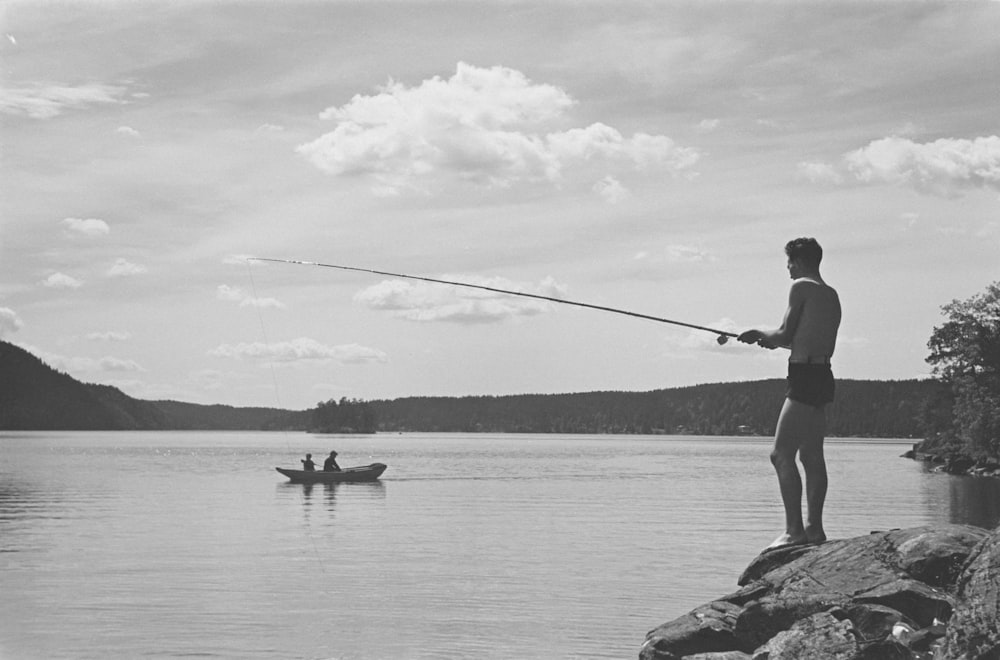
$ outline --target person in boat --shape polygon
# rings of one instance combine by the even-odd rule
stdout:
[[[780,327],[772,330],[750,329],[739,335],[738,340],[773,350],[779,347],[789,349],[786,397],[778,418],[773,449],[770,457],[776,471],[785,512],[785,531],[767,549],[797,544],[823,543],[826,539],[822,518],[828,483],[823,444],[825,433],[825,406],[834,399],[835,385],[831,364],[841,318],[841,305],[837,291],[822,280],[819,270],[823,250],[815,238],[798,238],[786,243],[787,267],[792,281],[787,309]],[[796,454],[803,467],[805,475],[807,517],[804,523],[801,509],[802,479],[795,462]]]
[[[336,461],[337,451],[331,451],[329,455],[324,462],[324,471],[341,471],[340,467]]]
[[[301,463],[303,464],[303,470],[308,471],[315,471],[315,464],[312,459],[312,454],[307,453],[305,459],[301,459]]]

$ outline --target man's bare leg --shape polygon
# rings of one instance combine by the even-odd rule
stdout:
[[[776,471],[785,512],[785,532],[769,545],[768,549],[789,545],[807,543],[808,539],[803,521],[801,509],[802,489],[802,480],[795,461],[796,455],[806,439],[815,434],[814,408],[805,404],[786,399],[779,416],[776,430],[774,447],[771,454],[771,461]]]
[[[807,509],[807,517],[804,529],[808,543],[823,543],[826,539],[822,520],[828,480],[823,447],[825,431],[825,406],[815,408],[807,406],[809,414],[808,432],[804,435],[800,444],[799,457],[804,469],[805,474]]]

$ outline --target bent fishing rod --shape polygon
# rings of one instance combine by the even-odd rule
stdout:
[[[643,314],[621,309],[541,295],[461,282],[357,267],[296,260],[259,257],[245,257],[249,261],[260,261],[320,267],[373,274],[386,276],[482,290],[497,293],[541,300],[624,315],[713,333],[717,335],[717,344],[722,345],[727,343],[730,337],[737,338],[737,334],[699,325]]]

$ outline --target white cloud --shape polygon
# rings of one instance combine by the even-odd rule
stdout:
[[[911,121],[905,121],[889,133],[894,136],[902,136],[917,135],[925,130],[923,127],[919,126]]]
[[[671,264],[702,263],[714,261],[715,257],[712,253],[696,247],[682,244],[675,244],[665,246],[661,252],[653,253],[644,250],[635,254],[633,260],[639,262],[647,261],[653,264],[666,262]]]
[[[808,181],[814,183],[823,183],[838,184],[843,181],[842,175],[830,164],[818,162],[800,162],[797,167],[799,176]]]
[[[594,184],[593,190],[610,204],[615,204],[627,198],[629,194],[628,189],[623,186],[620,181],[609,175]]]
[[[335,130],[298,147],[297,151],[320,169],[335,175],[370,175],[383,196],[404,189],[420,189],[434,177],[451,178],[491,187],[507,187],[520,182],[557,182],[568,165],[586,160],[614,160],[639,168],[661,166],[677,171],[690,167],[700,157],[696,150],[678,147],[667,136],[638,133],[627,139],[611,127],[600,124],[545,134],[538,132],[542,123],[561,118],[576,102],[564,91],[551,85],[534,83],[521,72],[505,67],[480,68],[460,62],[454,75],[446,80],[436,76],[413,88],[391,81],[374,96],[355,95],[345,106],[327,108],[320,116],[338,122]]]
[[[565,132],[549,134],[546,139],[551,152],[560,157],[560,162],[570,159],[587,160],[595,159],[628,161],[641,170],[655,165],[664,164],[678,170],[690,167],[701,157],[695,149],[676,147],[673,141],[666,136],[637,133],[627,140],[615,129],[600,123],[596,123],[582,129],[571,129]]]
[[[342,363],[354,363],[387,362],[389,357],[380,350],[363,346],[355,343],[332,346],[325,345],[311,338],[302,337],[290,341],[270,343],[257,342],[253,343],[223,344],[207,353],[212,356],[237,359],[250,358],[264,358],[282,362],[311,361],[336,361]]]
[[[7,336],[23,327],[23,322],[15,311],[6,307],[0,307],[0,338]]]
[[[116,133],[127,136],[132,137],[140,137],[140,133],[135,129],[131,127],[127,126],[121,126],[116,129]]]
[[[24,116],[36,119],[49,119],[58,115],[67,110],[78,109],[95,104],[122,103],[120,98],[125,91],[124,87],[94,83],[76,86],[39,84],[33,86],[0,88],[0,112],[8,114]]]
[[[128,332],[108,331],[103,332],[95,332],[89,333],[84,337],[88,340],[95,341],[127,341],[131,339],[132,335]]]
[[[755,121],[755,125],[765,128],[773,130],[781,130],[784,125],[779,121],[774,119],[766,118],[760,118]]]
[[[272,297],[255,298],[253,297],[247,297],[239,303],[241,307],[273,308],[282,309],[286,307],[285,304]]]
[[[731,353],[746,345],[739,344],[735,338],[730,337],[721,345],[718,340],[719,335],[714,335],[708,331],[690,329],[676,328],[676,332],[665,335],[665,344],[670,355],[674,357],[694,357],[700,351]],[[707,327],[724,332],[735,333],[741,332],[744,328],[740,328],[735,321],[727,317],[706,324]]]
[[[1000,222],[995,221],[987,223],[974,233],[976,236],[982,238],[990,238],[1000,236]]]
[[[109,277],[123,277],[143,274],[148,271],[147,267],[143,265],[131,263],[123,258],[118,258],[113,265],[109,267],[105,274]]]
[[[134,360],[106,356],[95,360],[88,358],[73,358],[70,363],[74,370],[85,370],[107,372],[142,372],[146,370]]]
[[[708,252],[696,247],[685,245],[671,245],[666,248],[665,253],[667,261],[673,263],[698,263],[702,262],[713,261],[714,257]]]
[[[92,218],[84,219],[69,217],[61,221],[70,231],[89,236],[100,236],[110,234],[110,227],[104,220]]]
[[[720,119],[702,119],[697,126],[697,130],[702,133],[706,133],[711,132],[717,129],[720,123]]]
[[[28,346],[22,346],[27,350],[53,368],[59,370],[70,373],[139,372],[146,370],[134,360],[106,356],[100,358],[64,356],[52,353]]]
[[[411,283],[398,280],[385,280],[354,295],[355,301],[374,309],[390,311],[400,318],[416,321],[446,321],[460,323],[490,323],[516,317],[531,316],[551,311],[557,303],[495,292],[424,282]],[[550,277],[535,285],[513,282],[504,278],[445,275],[440,278],[476,285],[556,298],[563,298],[565,289]]]
[[[274,298],[258,298],[248,294],[238,287],[231,287],[227,285],[218,285],[216,292],[217,299],[232,302],[237,302],[242,307],[248,306],[262,308],[285,308],[285,304]]]
[[[78,288],[82,286],[83,282],[68,275],[58,272],[57,272],[50,275],[40,283],[44,286],[51,288]]]
[[[245,254],[230,254],[223,258],[222,263],[226,265],[251,266],[262,266],[266,263],[252,259],[253,255]]]
[[[217,299],[226,301],[241,302],[246,297],[242,290],[237,287],[231,287],[227,285],[218,285],[216,292]]]
[[[917,143],[905,138],[889,137],[873,141],[865,147],[846,154],[844,158],[847,169],[859,180],[865,182],[883,182],[909,185],[921,191],[950,196],[966,189],[981,188],[1000,191],[1000,137],[994,136],[971,139],[944,138],[928,143]]]
[[[284,132],[286,130],[283,126],[267,123],[266,123],[255,129],[255,133],[259,134],[278,133]]]
[[[189,375],[190,380],[196,384],[200,389],[212,391],[222,389],[224,383],[225,375],[222,371],[208,369],[204,369],[192,372]]]

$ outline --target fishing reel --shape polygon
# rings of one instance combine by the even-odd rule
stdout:
[[[717,338],[717,342],[721,347],[721,345],[725,345],[728,341],[729,340],[729,336],[728,335],[720,334]]]

